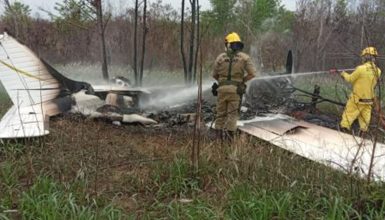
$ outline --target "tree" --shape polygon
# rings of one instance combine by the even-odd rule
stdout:
[[[190,0],[191,11],[191,15],[189,31],[189,43],[188,56],[186,57],[184,49],[184,43],[185,45],[184,38],[184,27],[186,26],[185,17],[185,0],[182,0],[181,23],[180,43],[181,41],[180,47],[181,53],[184,72],[185,83],[191,85],[196,75],[196,68],[197,56],[197,51],[199,48],[199,32],[197,26],[199,23],[199,9],[198,0]]]
[[[139,4],[139,0],[135,0],[135,4],[134,27],[134,33],[133,44],[134,48],[133,65],[135,81],[135,85],[139,86],[139,74],[137,64],[137,54],[138,54],[137,50],[138,39],[137,41],[138,35],[138,28]]]
[[[58,15],[52,13],[48,11],[47,13],[51,16],[52,20],[54,20],[57,26],[60,30],[64,32],[68,32],[73,31],[75,27],[82,29],[88,29],[91,22],[96,19],[92,16],[93,12],[92,9],[88,7],[84,7],[85,2],[77,0],[78,1],[72,0],[65,0],[61,3],[56,3],[54,8],[58,13]]]
[[[194,62],[196,62],[195,55],[194,51],[199,49],[196,46],[197,38],[196,34],[197,14],[197,0],[190,0],[191,12],[191,22],[190,33],[189,50],[188,69],[188,83],[191,84],[193,79],[193,75],[195,75],[194,71],[193,73]]]
[[[257,29],[261,27],[262,25],[266,20],[275,16],[278,14],[280,5],[280,1],[278,0],[255,0],[255,1],[252,7],[252,16],[253,26]]]
[[[106,19],[104,17],[103,8],[103,4],[101,0],[64,0],[64,3],[56,3],[55,9],[59,12],[59,16],[50,15],[55,19],[56,23],[60,25],[63,31],[68,31],[72,32],[73,28],[71,26],[88,29],[88,24],[95,22],[95,26],[97,27],[100,40],[100,46],[102,65],[102,72],[104,81],[109,79],[107,59],[106,45],[105,34],[107,23],[111,15]]]
[[[109,78],[107,62],[106,44],[105,41],[105,27],[106,25],[103,18],[103,12],[102,1],[100,0],[92,0],[94,1],[90,1],[91,5],[96,9],[97,22],[99,27],[99,32],[101,39],[101,49],[102,65],[103,79],[107,81]]]
[[[230,31],[230,26],[233,22],[235,16],[233,8],[234,8],[237,1],[235,0],[210,0],[210,1],[212,8],[211,12],[209,15],[210,22],[215,32],[218,33],[222,34],[226,33]]]
[[[136,86],[142,86],[143,82],[144,65],[146,49],[146,43],[148,30],[147,23],[147,0],[144,0],[143,3],[142,25],[142,44],[140,58],[139,62],[140,64],[138,68],[138,43],[139,45],[138,36],[139,36],[138,29],[138,25],[140,16],[139,11],[139,1],[135,0],[134,17],[134,34],[133,43],[134,51],[133,60],[133,64],[135,83]]]
[[[29,6],[22,3],[18,1],[13,2],[15,3],[10,4],[9,0],[4,0],[4,3],[6,7],[6,9],[3,15],[2,14],[2,19],[5,23],[9,32],[14,35],[17,39],[24,42],[28,37],[27,34],[29,26],[30,28],[31,22],[31,18],[30,16],[31,10]]]
[[[148,29],[147,26],[147,0],[144,0],[143,13],[143,23],[142,44],[142,48],[141,61],[139,79],[139,85],[141,86],[143,82],[144,63],[145,58],[146,46],[146,41]]]
[[[182,3],[181,12],[180,32],[180,50],[182,61],[184,73],[184,78],[186,85],[188,82],[188,74],[186,57],[184,47],[185,41],[184,43],[184,39],[185,31],[184,33],[185,21],[185,0],[182,0],[181,5]]]

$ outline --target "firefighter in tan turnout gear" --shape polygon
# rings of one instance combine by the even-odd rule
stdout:
[[[243,45],[239,36],[237,33],[232,32],[225,37],[225,53],[220,54],[216,59],[213,72],[213,78],[217,80],[218,84],[213,84],[213,94],[218,96],[217,99],[216,113],[215,128],[222,139],[224,136],[232,140],[237,128],[236,123],[239,117],[239,112],[242,96],[245,92],[246,88],[245,82],[246,82],[256,76],[256,70],[249,56],[245,53],[241,52]]]
[[[341,75],[346,81],[352,84],[352,92],[346,105],[345,109],[343,113],[342,118],[340,125],[343,130],[350,130],[352,124],[357,118],[360,126],[360,133],[367,131],[370,123],[372,107],[375,100],[375,87],[381,75],[381,70],[376,66],[375,61],[378,54],[376,48],[372,47],[368,47],[363,50],[361,55],[363,64],[359,66],[355,69],[353,73],[349,74],[346,72],[342,72]]]

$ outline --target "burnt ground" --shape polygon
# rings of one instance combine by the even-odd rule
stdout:
[[[297,119],[302,120],[322,126],[334,129],[338,129],[339,117],[334,114],[328,113],[324,113],[316,109],[312,109],[308,106],[302,105],[295,103],[289,103],[285,105],[277,107],[270,107],[268,106],[260,109],[252,107],[246,104],[240,113],[240,120],[250,120],[257,116],[262,116],[271,113],[280,113],[289,115]],[[164,108],[160,110],[145,112],[144,115],[159,122],[161,126],[169,127],[178,126],[186,124],[192,124],[197,108],[196,100],[194,102],[177,107],[171,108]],[[212,100],[208,101],[202,101],[202,119],[206,124],[215,120],[215,104]]]

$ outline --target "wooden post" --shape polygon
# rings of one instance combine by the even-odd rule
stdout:
[[[312,97],[310,109],[310,113],[314,113],[316,109],[317,102],[319,98],[320,92],[320,87],[319,85],[315,85],[314,88],[313,94]]]

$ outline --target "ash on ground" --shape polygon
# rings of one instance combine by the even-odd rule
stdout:
[[[246,104],[240,108],[240,120],[249,120],[254,118],[257,116],[262,116],[269,113],[273,113],[277,114],[280,113],[289,115],[295,118],[328,128],[337,129],[339,120],[339,118],[333,115],[326,115],[319,111],[311,112],[303,106],[300,108],[292,108],[292,105],[272,106],[265,103],[262,108],[257,108],[256,105],[251,106]],[[164,108],[160,110],[151,111],[146,113],[145,116],[159,122],[159,126],[173,127],[176,126],[193,126],[195,122],[197,107],[197,101],[192,101],[194,102],[173,107]],[[202,103],[202,118],[205,123],[207,123],[215,121],[216,104],[211,100],[207,101],[205,99]]]
[[[166,108],[152,112],[147,113],[147,117],[159,122],[160,125],[168,126],[169,127],[176,126],[189,125],[193,125],[195,122],[197,107],[197,102],[186,104],[173,107]],[[209,122],[214,120],[215,116],[215,104],[205,101],[203,101],[202,106],[202,118],[204,122]]]
[[[318,125],[334,129],[337,129],[339,118],[331,115],[322,114],[315,106],[310,103],[305,103],[297,101],[294,95],[294,91],[291,80],[287,78],[278,78],[267,80],[255,80],[250,83],[246,93],[243,98],[242,106],[240,110],[240,120],[249,120],[265,114],[286,114],[298,119],[303,120]],[[163,127],[194,126],[196,117],[197,105],[197,99],[194,100],[194,93],[191,93],[191,88],[188,89],[181,87],[181,94],[187,94],[187,89],[189,94],[188,99],[183,95],[184,99],[184,103],[180,103],[174,102],[175,106],[171,107],[162,107],[159,109],[144,109],[144,115],[158,122],[156,126]],[[202,112],[202,119],[206,124],[215,121],[216,98],[206,89],[203,95]],[[159,100],[165,100],[170,94],[165,93],[162,91],[157,91],[152,99]],[[156,107],[163,106],[168,106],[157,101]],[[176,92],[174,90],[173,97]],[[170,101],[170,98],[166,99]]]

